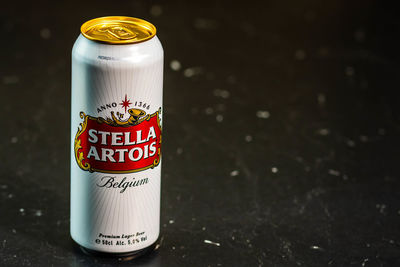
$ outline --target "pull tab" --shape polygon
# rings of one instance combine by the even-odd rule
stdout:
[[[113,25],[107,24],[109,25],[104,25],[98,29],[98,31],[106,34],[115,39],[120,40],[129,40],[134,38],[138,35],[132,31],[127,27],[125,27],[121,25]]]

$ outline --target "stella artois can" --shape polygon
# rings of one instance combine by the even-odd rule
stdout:
[[[113,16],[97,18],[84,23],[81,28],[81,32],[73,47],[72,56],[71,155],[71,238],[86,251],[118,256],[129,256],[134,257],[142,254],[154,246],[159,235],[160,213],[160,203],[162,120],[163,48],[156,34],[156,29],[151,23],[137,18]]]

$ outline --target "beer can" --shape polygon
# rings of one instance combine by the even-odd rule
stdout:
[[[162,120],[163,62],[163,48],[156,34],[156,29],[151,23],[137,18],[116,16],[98,18],[85,22],[81,28],[81,33],[73,46],[72,55],[71,143],[71,220],[70,231],[72,239],[86,251],[118,256],[138,256],[153,248],[159,236],[160,222],[161,147]]]

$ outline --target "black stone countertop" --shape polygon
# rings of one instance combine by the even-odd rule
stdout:
[[[110,266],[116,263],[133,266],[400,266],[400,200],[399,135],[400,131],[399,100],[395,92],[399,90],[399,32],[400,20],[395,8],[376,1],[292,1],[188,2],[119,1],[87,2],[57,1],[45,3],[16,1],[2,5],[0,27],[1,31],[0,216],[0,266]],[[161,247],[155,252],[136,261],[127,262],[86,256],[75,249],[69,235],[70,56],[72,46],[84,21],[103,15],[129,15],[143,18],[155,23],[165,52],[164,117],[161,240]]]

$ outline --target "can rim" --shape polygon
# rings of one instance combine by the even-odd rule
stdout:
[[[156,35],[156,27],[151,23],[145,20],[139,18],[124,16],[103,16],[105,17],[100,17],[89,20],[82,24],[80,30],[82,35],[86,38],[93,41],[110,44],[133,44],[143,42],[148,40],[152,38]],[[112,22],[113,21],[117,21],[135,25],[138,28],[140,28],[148,33],[148,35],[139,39],[117,40],[110,40],[104,39],[88,34],[87,31],[97,25],[108,22]]]

